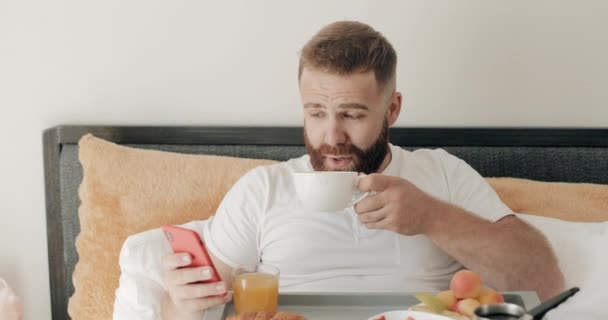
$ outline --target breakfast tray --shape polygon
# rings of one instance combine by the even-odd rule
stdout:
[[[392,310],[405,310],[412,306],[421,303],[410,293],[371,294],[367,293],[354,294],[292,293],[279,295],[279,310],[294,312],[313,320],[364,320],[377,314]],[[538,296],[532,292],[503,293],[506,302],[515,303],[528,309],[539,304]],[[209,310],[203,320],[222,320],[235,313],[233,304],[231,303]]]

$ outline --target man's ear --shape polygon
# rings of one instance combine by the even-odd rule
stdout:
[[[397,120],[399,116],[401,110],[402,102],[402,95],[400,92],[396,91],[394,92],[393,92],[391,97],[389,107],[387,111],[387,118],[389,127],[393,126],[394,124]]]

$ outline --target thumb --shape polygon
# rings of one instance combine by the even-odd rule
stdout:
[[[358,186],[359,188],[359,184],[361,180],[362,179],[368,175],[362,172],[359,172],[356,178],[355,184],[357,188]]]
[[[375,192],[380,192],[385,190],[388,186],[390,182],[389,177],[374,173],[375,174],[367,175],[360,177],[357,186],[361,191],[368,192],[368,191]]]

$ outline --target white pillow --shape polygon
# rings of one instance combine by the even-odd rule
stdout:
[[[121,273],[118,287],[115,294],[113,320],[161,320],[160,302],[165,292],[162,276],[161,260],[163,256],[171,252],[171,248],[167,243],[160,228],[156,228],[133,235],[127,238],[122,247],[119,262]],[[180,226],[197,231],[201,237],[207,220],[201,220],[187,223]]]
[[[546,236],[556,255],[561,269],[564,275],[566,288],[577,286],[582,290],[547,315],[548,319],[552,320],[593,319],[604,320],[608,319],[608,275],[608,222],[595,223],[581,222],[573,222],[538,216],[522,214],[517,214],[520,218],[536,228]]]

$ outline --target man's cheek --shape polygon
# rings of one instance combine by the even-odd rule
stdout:
[[[322,137],[314,132],[314,130],[310,130],[306,132],[306,133],[309,142],[315,149],[319,149],[322,144]]]

